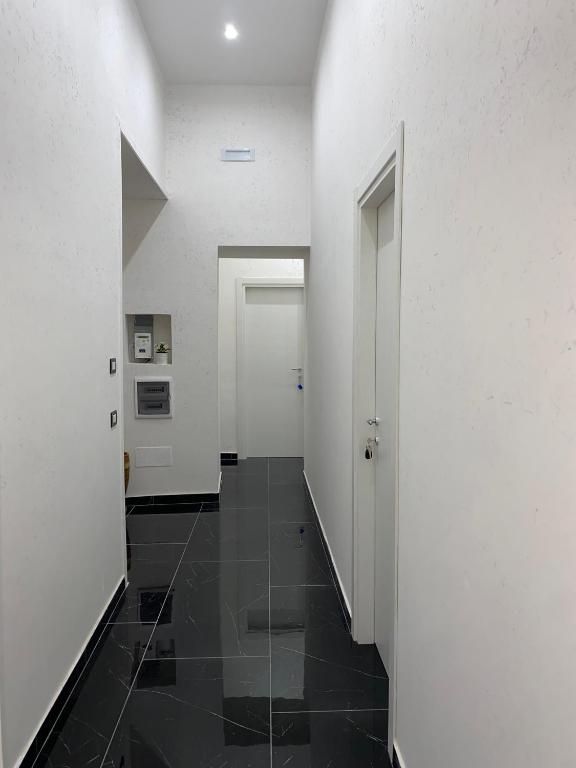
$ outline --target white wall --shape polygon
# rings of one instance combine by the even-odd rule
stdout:
[[[173,445],[173,467],[135,469],[131,475],[129,495],[216,492],[219,480],[218,387],[218,296],[218,246],[309,246],[309,160],[311,133],[310,90],[304,87],[173,86],[167,90],[167,171],[165,187],[169,200],[124,269],[125,313],[164,313],[172,315],[173,376],[176,411],[174,420],[136,420],[133,416],[133,378],[139,367],[127,363],[125,376],[126,449],[133,453],[136,446]],[[221,147],[255,147],[256,163],[223,163],[219,160]]]
[[[400,449],[401,453],[398,738],[407,768],[478,768],[487,764],[531,768],[547,763],[563,768],[576,764],[572,714],[576,709],[575,545],[576,385],[575,305],[576,179],[576,18],[571,0],[496,3],[486,0],[398,3],[375,0],[335,0],[329,9],[315,84],[312,248],[308,289],[309,346],[307,472],[348,596],[352,595],[352,493],[351,416],[353,191],[401,120],[406,124],[403,234]]]
[[[157,181],[163,182],[165,167],[164,112],[164,82],[138,12],[133,0],[96,0],[99,40],[112,97],[124,133],[144,164]]]
[[[276,259],[254,258],[221,258],[219,262],[218,303],[219,378],[220,396],[220,451],[237,453],[237,420],[236,399],[237,395],[236,382],[237,363],[236,348],[237,320],[236,307],[236,282],[238,278],[285,278],[304,279],[304,263],[302,258],[291,259],[287,258]]]
[[[110,60],[109,29],[99,27],[104,8],[123,18],[122,34],[115,42],[130,51],[141,47],[140,29],[131,4],[55,0],[50,3],[5,3],[0,21],[0,111],[2,127],[0,150],[0,326],[10,331],[3,334],[3,374],[0,378],[0,582],[2,753],[5,768],[16,765],[72,667],[124,573],[122,461],[122,428],[109,429],[109,411],[120,407],[121,379],[108,376],[108,357],[121,357],[121,198],[119,122],[110,79],[128,77],[125,67],[117,72]],[[139,102],[140,74],[138,58],[124,91],[133,91],[133,100],[122,108],[129,136],[151,156],[160,157],[161,132],[141,134],[141,125],[148,120],[158,127],[163,118],[157,101]]]

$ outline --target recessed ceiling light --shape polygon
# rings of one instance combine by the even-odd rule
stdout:
[[[226,39],[230,40],[234,40],[238,38],[239,33],[235,25],[231,23],[227,23],[225,26],[224,35]]]

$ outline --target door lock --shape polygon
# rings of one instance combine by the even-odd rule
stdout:
[[[375,417],[367,420],[367,424],[371,426],[376,426],[380,424],[381,419],[379,417]]]
[[[365,459],[370,461],[373,457],[374,448],[379,444],[379,437],[373,438],[368,438],[366,443],[365,454]]]

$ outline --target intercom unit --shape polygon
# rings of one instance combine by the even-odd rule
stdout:
[[[134,356],[135,360],[150,360],[153,356],[153,315],[134,315]]]
[[[139,360],[142,359],[152,359],[152,333],[135,333],[134,337],[135,345],[135,358]]]

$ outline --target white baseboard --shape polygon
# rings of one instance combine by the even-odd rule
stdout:
[[[130,496],[126,496],[125,499],[130,499],[149,498],[150,496],[161,497],[168,499],[172,496],[181,496],[185,495],[198,496],[219,493],[221,489],[222,477],[222,472],[220,472],[217,490],[212,489],[192,492],[188,491],[180,491],[165,493],[154,493],[132,494]]]
[[[345,602],[350,617],[352,617],[351,605],[349,600],[341,578],[338,569],[323,523],[307,476],[305,470],[303,473],[307,488],[315,510],[324,539],[327,545],[330,558],[339,584],[340,590]]]
[[[394,750],[396,755],[397,761],[400,767],[401,768],[406,768],[406,764],[403,758],[397,743],[395,739],[394,744]]]
[[[60,684],[57,690],[52,697],[32,736],[29,740],[25,748],[16,760],[15,767],[20,765],[26,756],[39,730],[49,715],[57,700],[72,674],[73,674],[85,650],[98,628],[114,596],[122,583],[127,581],[123,575],[117,584],[107,601],[98,618],[92,627],[81,648],[77,654],[73,663],[69,668],[64,678]],[[2,767],[2,763],[0,759],[0,768]]]

